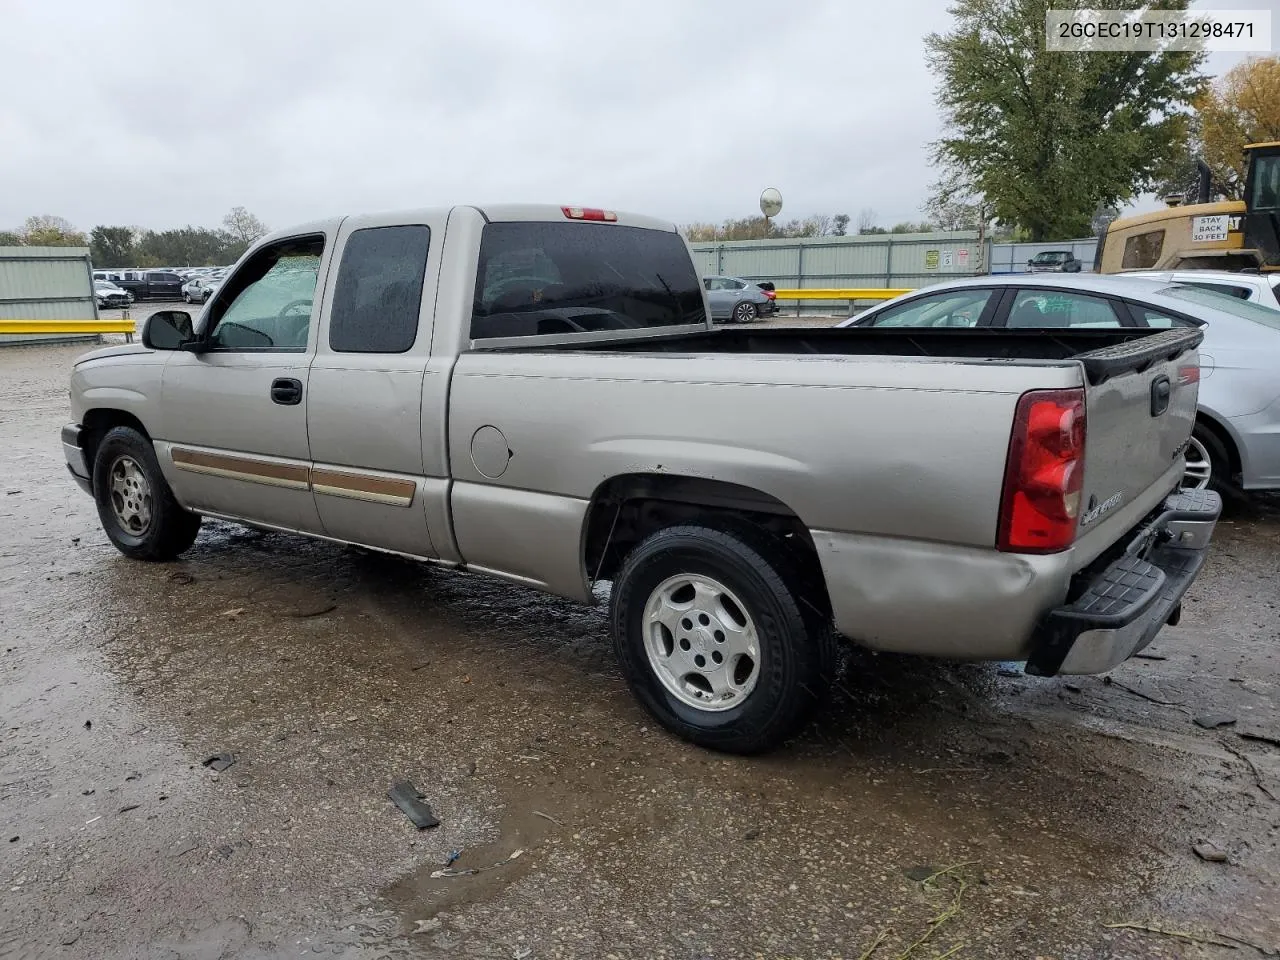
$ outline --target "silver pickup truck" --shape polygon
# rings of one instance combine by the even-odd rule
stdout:
[[[364,546],[488,574],[590,604],[596,581],[611,582],[611,627],[622,670],[638,698],[670,731],[711,748],[749,753],[768,749],[796,731],[832,678],[837,635],[878,650],[959,658],[1023,661],[1034,675],[1104,672],[1132,655],[1179,615],[1181,598],[1202,565],[1221,506],[1216,494],[1178,492],[1199,385],[1198,330],[713,329],[689,249],[671,223],[590,208],[531,206],[462,207],[329,220],[264,237],[245,255],[196,321],[180,310],[151,315],[139,343],[98,350],[78,360],[71,378],[73,420],[61,436],[71,475],[95,498],[106,535],[130,558],[170,561],[193,544],[203,515]]]

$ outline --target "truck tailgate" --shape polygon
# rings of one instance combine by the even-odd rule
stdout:
[[[1078,520],[1078,547],[1094,531],[1110,525],[1105,521],[1144,513],[1169,492],[1170,485],[1180,474],[1183,454],[1196,417],[1199,377],[1198,346],[1204,335],[1197,329],[1176,329],[1079,355],[1086,377],[1086,436],[1084,480]]]

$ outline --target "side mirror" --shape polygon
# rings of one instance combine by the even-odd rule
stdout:
[[[187,311],[167,310],[154,312],[144,322],[142,333],[142,342],[147,348],[159,350],[182,350],[184,345],[194,338],[192,317]]]

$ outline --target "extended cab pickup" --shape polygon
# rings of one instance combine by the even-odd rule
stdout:
[[[671,223],[587,208],[524,206],[465,207],[329,220],[268,236],[249,250],[198,318],[173,310],[150,316],[140,344],[101,349],[78,360],[71,378],[73,422],[61,435],[71,475],[95,497],[105,533],[128,557],[168,561],[193,545],[203,515],[369,547],[476,571],[591,604],[596,581],[608,581],[615,648],[632,691],[670,730],[707,747],[740,752],[764,751],[795,731],[832,678],[837,634],[878,650],[959,658],[1026,661],[1030,674],[1102,673],[1131,656],[1178,616],[1182,596],[1202,565],[1221,505],[1216,494],[1178,492],[1199,389],[1198,330],[714,329],[689,249]]]

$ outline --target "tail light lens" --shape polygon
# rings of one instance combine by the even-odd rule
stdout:
[[[767,299],[773,300],[776,299],[776,294],[774,291],[766,290],[762,290]]]
[[[997,548],[1003,551],[1029,553],[1051,553],[1065,550],[1075,539],[1083,482],[1086,428],[1084,394],[1082,389],[1027,392],[1019,399],[1009,449],[1001,504]]]

